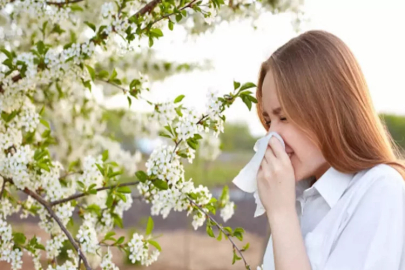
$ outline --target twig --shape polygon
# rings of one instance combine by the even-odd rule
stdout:
[[[167,14],[159,18],[152,22],[152,25],[161,20],[169,17],[177,13],[172,12],[174,13]],[[190,3],[183,7],[179,9],[180,11],[190,7],[198,0],[192,0]],[[146,30],[144,29],[146,28],[142,29],[142,30]]]
[[[81,264],[81,257],[79,257],[78,266],[78,268],[76,269],[80,270]]]
[[[22,191],[33,198],[37,201],[42,205],[43,205],[50,215],[57,223],[77,252],[80,258],[82,259],[85,266],[87,270],[91,270],[91,268],[89,264],[88,263],[87,259],[82,252],[80,248],[70,233],[53,210],[50,203],[46,201],[40,196],[36,193],[32,191],[27,188],[26,188]]]
[[[111,82],[107,80],[99,79],[96,80],[101,81],[116,87],[123,91],[125,95],[126,91],[127,92],[129,91],[123,87]]]
[[[153,0],[147,4],[141,9],[133,15],[130,17],[137,17],[153,10],[162,0]]]
[[[85,193],[79,193],[69,197],[51,202],[50,205],[53,206],[70,201],[84,196],[89,195]],[[137,182],[131,182],[114,185],[103,187],[96,189],[97,193],[99,191],[110,189],[117,187],[130,186],[139,184],[139,181],[135,181]]]
[[[250,266],[247,263],[241,251],[237,246],[232,239],[230,234],[222,228],[222,227],[216,220],[203,210],[200,206],[187,196],[187,198],[190,202],[190,203],[194,205],[211,220],[216,226],[216,227],[224,233],[230,241],[232,243],[234,250],[235,248],[243,260],[246,268],[250,270]]]

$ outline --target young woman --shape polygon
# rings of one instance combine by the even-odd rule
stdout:
[[[285,152],[277,138],[272,137],[258,173],[258,186],[260,198],[266,210],[271,232],[263,263],[263,270],[367,270],[394,270],[405,269],[405,167],[389,135],[373,107],[365,79],[357,61],[347,46],[338,37],[323,31],[309,31],[291,40],[276,51],[262,64],[257,88],[258,114],[266,130],[277,132],[284,139],[286,146]]]

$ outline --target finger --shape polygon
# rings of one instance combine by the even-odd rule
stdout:
[[[274,163],[277,162],[277,159],[272,150],[269,145],[266,150],[264,158],[266,161],[269,167],[273,167]]]
[[[275,157],[282,159],[288,157],[287,153],[286,153],[284,148],[280,141],[275,137],[271,137],[269,141],[269,144],[274,153]]]

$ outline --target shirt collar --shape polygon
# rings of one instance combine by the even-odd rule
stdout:
[[[313,186],[325,200],[331,208],[336,204],[343,194],[348,187],[350,182],[354,178],[354,174],[343,173],[338,171],[332,167],[330,167],[314,184]]]
[[[355,174],[349,174],[343,173],[338,171],[331,166],[311,187],[310,185],[313,178],[304,179],[296,183],[296,196],[297,200],[302,199],[304,191],[308,194],[314,194],[315,190],[321,195],[331,208],[335,205],[340,198],[348,187],[350,182],[353,178]]]

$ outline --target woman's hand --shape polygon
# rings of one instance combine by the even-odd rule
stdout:
[[[295,211],[295,177],[292,165],[289,157],[285,151],[280,141],[277,138],[273,137],[269,140],[269,145],[266,151],[257,176],[259,197],[266,210],[268,217],[281,214],[291,210]]]

